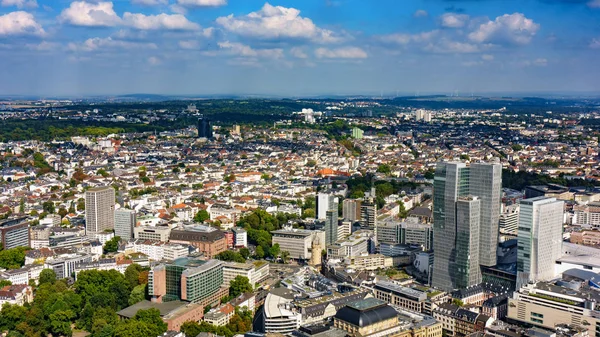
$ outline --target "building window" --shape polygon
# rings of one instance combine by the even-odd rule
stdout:
[[[534,318],[531,318],[531,321],[535,323],[542,324],[543,324],[543,320],[538,319]]]
[[[542,318],[544,317],[543,314],[535,313],[536,312],[531,312],[531,316],[538,318]]]

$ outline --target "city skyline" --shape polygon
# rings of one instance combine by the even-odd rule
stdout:
[[[594,66],[600,49],[600,31],[595,23],[600,17],[600,1],[531,0],[523,2],[511,1],[424,0],[399,3],[394,1],[373,2],[318,0],[307,1],[169,0],[92,1],[55,2],[44,0],[1,0],[0,5],[0,51],[4,60],[2,70],[8,80],[0,88],[4,95],[110,95],[140,93],[197,95],[240,95],[247,94],[293,96],[366,94],[423,93],[542,92],[593,92],[600,87],[599,70]]]

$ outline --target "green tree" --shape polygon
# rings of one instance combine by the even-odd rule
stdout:
[[[30,249],[27,247],[16,247],[16,248],[5,250],[0,251],[0,268],[9,269],[17,269],[23,266],[25,262],[25,252]]]
[[[12,330],[20,323],[26,319],[27,309],[23,306],[4,303],[0,312],[0,331]]]
[[[187,336],[196,336],[200,334],[202,332],[204,332],[199,323],[193,321],[189,321],[184,323],[183,323],[180,329],[180,331],[184,333],[186,337]]]
[[[133,305],[144,300],[145,298],[146,288],[147,284],[141,284],[139,285],[134,287],[131,293],[128,301],[129,305]]]
[[[106,178],[110,175],[109,174],[105,169],[101,168],[97,170],[97,174],[102,176],[102,177]]]
[[[60,336],[72,336],[71,321],[76,315],[70,310],[59,310],[49,315],[50,324],[53,335]]]
[[[132,289],[140,284],[139,281],[139,277],[141,272],[145,270],[142,266],[136,263],[132,263],[134,264],[129,265],[125,271],[124,276],[127,281],[129,285],[130,289]]]
[[[194,221],[197,222],[201,223],[209,219],[210,219],[210,217],[209,213],[205,210],[199,210],[194,217]]]
[[[255,254],[256,258],[260,259],[264,258],[265,254],[264,249],[263,250],[262,246],[257,246],[256,249]]]
[[[232,261],[242,263],[246,262],[246,260],[240,253],[229,250],[220,253],[215,256],[218,259],[224,261]]]
[[[45,212],[50,214],[54,214],[55,212],[55,206],[53,202],[51,201],[45,201],[44,203],[43,201],[42,207],[44,211]]]
[[[274,258],[276,258],[279,256],[280,252],[280,247],[278,243],[277,243],[270,247],[269,251],[269,255]]]
[[[236,297],[243,293],[250,292],[254,289],[253,288],[249,281],[250,280],[246,277],[237,275],[235,279],[230,282],[230,295],[234,297]]]
[[[281,254],[282,259],[284,263],[287,263],[288,262],[290,257],[290,253],[287,251],[282,251]]]
[[[429,170],[424,173],[424,178],[429,180],[434,179],[434,171]]]
[[[39,285],[46,284],[53,284],[56,282],[57,278],[56,273],[51,269],[43,269],[40,273],[38,281]]]
[[[240,255],[245,259],[248,259],[250,256],[250,252],[248,248],[244,247],[239,250]]]
[[[390,165],[386,164],[382,164],[378,166],[377,171],[377,172],[386,174],[387,175],[391,174],[391,169]]]
[[[118,245],[120,240],[120,236],[116,236],[106,242],[104,246],[104,253],[117,252],[118,250]]]

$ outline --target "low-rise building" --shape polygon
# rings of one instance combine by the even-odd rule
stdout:
[[[283,228],[285,229],[271,231],[273,244],[279,244],[281,251],[288,251],[292,259],[310,260],[312,256],[312,248],[314,243],[318,241],[319,243],[324,244],[325,242],[325,232],[318,230],[307,230],[288,228]],[[321,254],[320,250],[317,254]]]
[[[166,242],[169,241],[169,237],[172,230],[167,226],[140,226],[138,227],[134,227],[134,239],[150,240]]]
[[[32,287],[26,284],[17,284],[13,285],[7,285],[0,289],[0,308],[6,303],[14,305],[23,305],[29,303],[33,301],[33,292]]]
[[[556,283],[541,282],[525,285],[513,293],[513,297],[508,299],[508,320],[540,327],[552,329],[559,324],[565,324],[582,327],[588,330],[590,335],[595,335],[600,329],[600,294],[582,282],[572,281],[560,281]]]
[[[195,247],[206,256],[205,257],[210,259],[227,249],[227,242],[224,233],[216,228],[202,225],[189,225],[187,226],[179,227],[171,231],[170,236],[170,242],[191,245]]]

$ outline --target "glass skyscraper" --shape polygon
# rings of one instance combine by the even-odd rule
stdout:
[[[464,288],[481,282],[481,271],[473,266],[492,266],[496,264],[496,254],[498,238],[498,220],[500,211],[501,195],[501,164],[472,164],[469,168],[463,163],[437,163],[434,181],[433,209],[434,223],[434,260],[432,284],[436,287],[448,291],[459,288]]]

